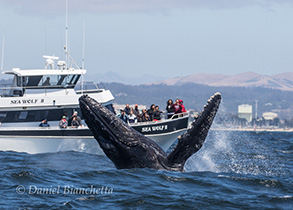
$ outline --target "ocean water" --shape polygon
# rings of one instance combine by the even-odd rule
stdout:
[[[108,208],[123,209],[289,209],[293,209],[293,134],[279,132],[243,132],[211,131],[202,149],[190,158],[186,164],[184,173],[179,172],[159,171],[151,169],[129,169],[117,170],[109,159],[105,156],[70,151],[65,152],[38,154],[31,154],[12,152],[0,152],[1,170],[0,190],[1,196],[0,209],[104,209]]]

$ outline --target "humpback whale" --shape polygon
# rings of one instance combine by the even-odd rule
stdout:
[[[196,116],[189,129],[183,135],[178,137],[178,142],[169,155],[156,143],[135,130],[118,118],[108,109],[90,97],[86,95],[80,97],[79,100],[81,111],[86,123],[106,155],[114,164],[117,169],[142,168],[151,168],[159,170],[184,171],[184,165],[188,158],[198,151],[202,147],[214,118],[217,112],[221,99],[221,93],[215,93],[208,101],[201,112]]]

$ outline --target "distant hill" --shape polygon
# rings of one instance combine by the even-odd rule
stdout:
[[[238,110],[238,105],[245,104],[249,104],[253,106],[253,113],[255,113],[254,106],[255,108],[255,102],[258,101],[258,116],[262,116],[263,112],[273,111],[279,114],[280,118],[285,119],[283,118],[289,119],[293,118],[293,91],[284,91],[276,89],[271,89],[260,87],[220,87],[203,85],[192,83],[187,83],[179,85],[168,85],[164,84],[150,85],[127,85],[119,83],[104,83],[105,87],[111,91],[115,98],[115,102],[119,104],[140,104],[145,105],[148,107],[153,103],[160,106],[161,110],[165,110],[166,102],[169,98],[174,99],[179,98],[183,100],[187,109],[192,109],[198,111],[200,111],[208,98],[216,92],[220,92],[222,95],[221,109],[227,113],[236,114]]]
[[[293,73],[284,73],[276,75],[270,76],[263,75],[251,72],[248,72],[240,74],[235,75],[215,74],[195,74],[187,76],[163,80],[156,82],[150,84],[180,85],[188,83],[192,83],[206,85],[210,86],[225,87],[259,87],[275,89],[283,90],[288,91],[293,91]]]

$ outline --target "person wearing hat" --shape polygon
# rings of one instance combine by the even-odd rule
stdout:
[[[78,112],[76,111],[74,111],[74,112],[69,121],[70,121],[69,125],[72,125],[72,122],[75,117],[77,118],[75,119],[79,125],[80,126],[82,126],[81,118],[78,116]]]
[[[135,104],[135,108],[133,110],[133,114],[137,116],[141,113],[140,112],[138,108],[138,104]]]
[[[68,123],[66,119],[66,116],[63,116],[61,120],[59,122],[59,127],[62,128],[67,128],[68,127]]]
[[[80,125],[78,121],[76,116],[74,116],[71,123],[71,127],[76,128],[78,128]]]

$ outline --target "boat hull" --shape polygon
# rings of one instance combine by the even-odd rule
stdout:
[[[16,128],[6,127],[0,128],[0,150],[5,151],[11,151],[24,152],[32,154],[65,151],[72,151],[85,152],[93,154],[103,155],[104,154],[91,132],[86,126],[76,128],[71,128],[61,129],[57,127],[42,128],[30,127],[25,128],[23,127]],[[172,145],[179,135],[183,134],[186,130],[188,125],[188,117],[178,118],[178,119],[139,124],[132,125],[132,127],[157,143],[166,151]]]

